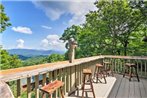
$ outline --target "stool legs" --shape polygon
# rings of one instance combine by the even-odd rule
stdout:
[[[137,71],[137,67],[135,66],[125,66],[125,71],[123,75],[124,78],[125,76],[126,75],[124,74],[129,73],[129,80],[130,82],[132,77],[133,71],[133,67],[135,70],[135,74],[139,83],[139,80],[140,82],[139,77]]]
[[[93,95],[94,98],[96,98],[95,95],[93,86],[92,82],[92,78],[91,75],[89,75],[90,79],[90,83]]]
[[[106,84],[107,83],[104,72],[105,71],[104,68],[99,67],[99,69],[96,65],[95,71],[94,78],[96,77],[96,82],[97,84],[99,80],[101,83],[102,83],[99,79],[99,75],[101,75],[102,79],[103,77]],[[107,72],[106,71],[106,73],[107,73]]]
[[[63,91],[61,86],[60,88],[60,93],[62,97],[63,98],[64,98],[64,96]]]
[[[82,93],[82,98],[84,98],[84,94],[85,82],[86,75],[84,75],[83,80]]]
[[[94,88],[93,87],[91,74],[89,74],[89,78],[91,89],[93,94],[93,98],[97,98],[95,97]],[[84,75],[83,80],[82,93],[82,98],[84,98],[84,94],[85,90],[84,92],[85,86],[86,75]]]
[[[137,78],[138,82],[140,82],[139,77],[137,71],[137,67],[135,67],[135,71]]]

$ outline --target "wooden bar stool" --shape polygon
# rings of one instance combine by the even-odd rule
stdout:
[[[105,84],[107,83],[105,76],[104,72],[105,73],[106,73],[105,68],[102,64],[96,64],[95,68],[94,79],[96,76],[96,80],[97,84],[99,80],[100,83],[103,83],[98,79],[100,78],[104,78]],[[100,76],[102,77],[99,77]]]
[[[104,64],[107,75],[111,75],[110,74],[113,76],[114,76],[113,71],[113,66],[111,62],[106,61],[102,63]]]
[[[125,66],[125,71],[123,75],[124,78],[125,76],[126,75],[124,74],[129,73],[129,80],[130,82],[132,77],[133,71],[134,68],[135,72],[138,82],[140,81],[139,78],[137,71],[137,66],[133,63],[126,63]]]
[[[42,98],[44,97],[44,93],[45,93],[49,94],[49,98],[53,98],[52,97],[51,95],[59,88],[60,89],[61,97],[62,98],[64,98],[64,94],[63,93],[62,88],[64,84],[62,81],[57,80],[53,81],[53,82],[48,84],[44,86],[40,89],[43,93],[42,96]]]
[[[91,69],[83,69],[83,80],[82,93],[82,98],[84,98],[84,94],[85,90],[84,92],[85,88],[85,84],[86,76],[90,77],[89,78],[89,80],[91,88],[93,94],[93,98],[96,98],[95,95],[92,82],[92,73]]]

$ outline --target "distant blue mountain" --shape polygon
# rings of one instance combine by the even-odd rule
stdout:
[[[28,49],[8,49],[10,50],[6,50],[12,55],[14,55],[14,54],[27,57],[38,56],[42,56],[45,55],[43,56],[48,55],[55,53],[60,54],[64,54],[64,51],[48,50],[42,50]]]

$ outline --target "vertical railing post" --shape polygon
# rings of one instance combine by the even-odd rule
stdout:
[[[69,92],[71,88],[71,74],[70,67],[68,67],[67,70],[67,92]]]
[[[147,60],[144,60],[144,64],[145,70],[144,68],[146,78],[147,76]]]
[[[53,81],[53,77],[52,74],[53,76],[52,72],[53,71],[49,72],[49,82],[52,82]]]
[[[39,98],[39,88],[38,90],[39,84],[39,75],[36,75],[35,78],[35,98]]]
[[[27,98],[31,98],[31,78],[29,76],[27,79]]]
[[[43,86],[46,85],[46,73],[44,73],[43,76],[42,84]]]
[[[67,68],[64,68],[63,71],[63,76],[64,74],[63,80],[64,84],[63,89],[64,87],[63,91],[64,89],[64,94],[66,94],[67,82],[66,83],[67,73]]]
[[[21,96],[21,80],[19,78],[17,81],[17,98],[20,98]]]
[[[54,72],[54,76],[53,79],[54,81],[58,79],[58,75],[57,70],[52,71]],[[57,96],[58,94],[58,90],[56,90],[53,95],[54,98],[55,98],[59,97]]]
[[[72,66],[71,69],[71,81],[70,79],[71,83],[71,90],[73,91],[74,88],[75,90],[75,66]]]

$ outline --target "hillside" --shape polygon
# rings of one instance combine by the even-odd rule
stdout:
[[[55,53],[59,54],[63,54],[65,52],[61,51],[49,50],[42,50],[28,49],[8,49],[10,50],[6,50],[12,55],[14,54],[19,55],[23,57],[23,56],[26,57],[40,56],[45,55],[43,56],[48,55]]]

